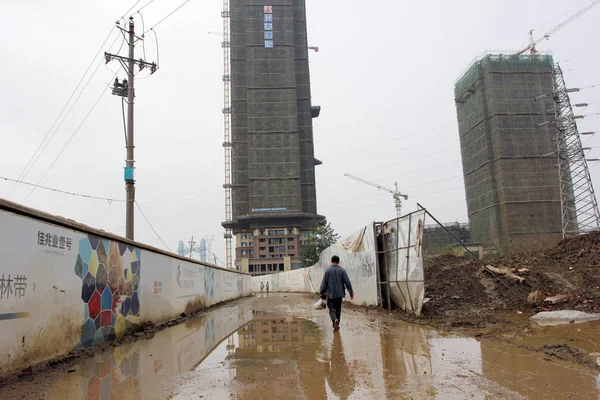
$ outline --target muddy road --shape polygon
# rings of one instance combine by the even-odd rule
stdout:
[[[565,399],[600,399],[600,376],[597,369],[563,361],[544,353],[528,350],[511,342],[470,337],[446,332],[442,333],[423,326],[411,324],[358,308],[344,308],[340,332],[334,333],[326,311],[311,310],[314,297],[290,294],[271,294],[242,300],[212,310],[189,321],[157,333],[153,337],[111,349],[92,358],[82,359],[33,375],[26,375],[0,388],[0,399],[394,399]]]

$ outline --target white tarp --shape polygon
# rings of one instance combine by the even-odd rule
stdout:
[[[422,251],[421,245],[426,210],[421,210],[396,219],[384,224],[386,259],[390,293],[395,303],[401,308],[410,313],[420,316],[424,295],[424,275]]]

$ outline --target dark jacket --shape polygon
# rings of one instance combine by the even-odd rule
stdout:
[[[320,292],[322,296],[326,294],[329,299],[337,299],[345,297],[345,289],[347,289],[351,295],[353,291],[351,283],[346,271],[338,265],[331,265],[325,272],[320,288]]]

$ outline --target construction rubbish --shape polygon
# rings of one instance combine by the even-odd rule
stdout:
[[[508,269],[506,268],[496,268],[489,265],[487,265],[484,269],[484,271],[490,273],[498,275],[502,275],[515,280],[522,284],[525,283],[525,278],[516,275]]]
[[[529,305],[533,305],[538,303],[543,300],[544,295],[543,294],[542,292],[538,290],[534,290],[528,295],[527,302]]]
[[[564,324],[578,323],[582,323],[600,319],[600,313],[588,313],[572,310],[559,310],[557,311],[547,311],[538,313],[530,318],[530,320],[541,326],[552,326]]]
[[[556,296],[549,297],[544,300],[546,303],[555,304],[559,304],[568,302],[570,298],[568,295],[554,295]]]

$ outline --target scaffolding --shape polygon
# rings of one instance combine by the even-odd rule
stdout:
[[[579,117],[574,115],[569,95],[570,90],[566,87],[561,67],[557,65],[554,70],[555,88],[554,92],[555,110],[555,120],[557,128],[557,146],[561,202],[562,232],[564,238],[600,229],[600,215],[584,149],[581,140],[576,121]]]
[[[229,0],[223,0],[223,8],[222,12],[223,26],[223,40],[222,44],[223,52],[223,76],[222,78],[224,86],[224,102],[222,111],[224,118],[224,140],[223,144],[224,150],[225,174],[225,181],[224,185],[225,193],[225,221],[229,223],[232,219],[231,170],[231,152],[232,148],[230,127],[231,125],[231,113],[230,88],[231,84],[230,65],[230,21]],[[224,236],[226,243],[226,268],[232,269],[232,229],[226,226]]]
[[[455,85],[455,93],[467,203],[472,241],[497,246],[506,253],[543,247],[561,240],[561,220],[560,189],[556,159],[556,127],[549,125],[539,126],[554,115],[554,102],[551,97],[535,101],[540,94],[554,92],[553,57],[545,54],[531,55],[487,55],[474,63]]]

